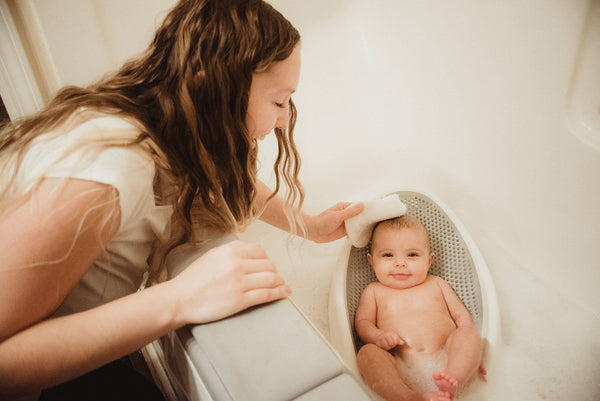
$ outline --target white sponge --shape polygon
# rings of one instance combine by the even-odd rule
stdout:
[[[400,216],[406,214],[407,210],[405,204],[401,201],[397,195],[389,195],[380,199],[362,202],[366,208],[358,215],[348,219],[345,222],[346,230],[353,246],[359,248],[365,247],[369,242],[373,228],[378,222]]]

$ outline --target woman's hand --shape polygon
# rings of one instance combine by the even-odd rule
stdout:
[[[364,205],[361,203],[353,204],[349,202],[340,202],[316,216],[311,216],[303,212],[302,216],[306,229],[306,238],[318,243],[330,242],[341,238],[347,235],[344,222],[347,219],[356,216],[364,210]],[[259,218],[265,222],[286,231],[290,232],[289,224],[286,216],[284,212],[285,204],[284,200],[280,197],[276,196],[267,201],[272,192],[263,182],[257,181],[257,196],[259,206],[266,205],[265,209]]]
[[[316,216],[305,216],[304,218],[307,230],[307,238],[317,243],[330,242],[341,238],[347,235],[344,221],[361,213],[365,209],[362,203],[353,204],[349,202],[340,202]]]
[[[178,313],[183,324],[196,323],[204,323],[221,319],[227,317],[252,306],[280,299],[289,296],[291,290],[280,276],[260,245],[235,241],[212,249],[195,261],[176,277],[171,280],[178,302]]]

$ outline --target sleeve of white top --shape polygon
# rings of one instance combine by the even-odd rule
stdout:
[[[153,182],[155,169],[153,161],[138,150],[121,147],[109,147],[85,156],[86,160],[82,164],[82,168],[76,169],[79,159],[70,156],[50,170],[45,176],[50,177],[64,177],[90,180],[110,185],[118,190],[121,210],[121,228],[127,227],[129,223],[143,217],[144,213],[154,206]]]

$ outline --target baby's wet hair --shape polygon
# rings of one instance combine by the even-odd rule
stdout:
[[[397,217],[380,221],[374,227],[371,234],[371,239],[369,244],[369,248],[371,247],[373,238],[376,231],[379,227],[401,230],[399,229],[413,228],[420,229],[424,230],[427,235],[427,247],[431,250],[431,242],[429,236],[429,232],[421,221],[417,218],[413,216],[409,215],[405,215]]]

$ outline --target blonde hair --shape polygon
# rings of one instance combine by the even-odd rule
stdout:
[[[424,231],[426,235],[427,241],[426,245],[427,249],[431,250],[431,245],[428,231],[424,225],[420,220],[415,217],[408,215],[404,215],[398,217],[378,222],[373,229],[371,236],[371,244],[377,228],[380,228],[397,229],[397,230],[409,228],[414,229],[420,229]]]
[[[278,12],[263,0],[182,0],[167,15],[147,50],[98,82],[87,87],[66,87],[40,112],[28,118],[7,125],[0,136],[0,168],[3,174],[0,184],[0,213],[9,202],[25,190],[15,183],[23,159],[33,143],[46,137],[51,138],[98,115],[110,115],[124,118],[140,129],[137,137],[114,138],[109,141],[87,145],[92,147],[127,146],[141,149],[152,155],[157,169],[157,180],[168,183],[168,192],[155,191],[158,203],[174,205],[171,234],[167,243],[155,249],[150,258],[152,274],[156,278],[169,250],[186,241],[202,242],[208,237],[241,230],[260,213],[256,200],[257,150],[245,124],[252,75],[289,56],[300,41],[299,32]],[[297,111],[290,99],[290,122],[287,130],[275,129],[279,151],[274,167],[277,193],[284,184],[287,188],[287,215],[293,229],[302,225],[298,212],[304,200],[304,192],[298,178],[301,162],[293,137]]]

